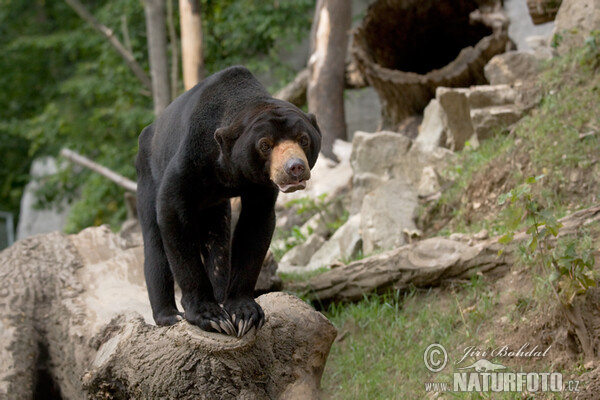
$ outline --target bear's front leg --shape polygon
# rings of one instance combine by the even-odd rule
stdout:
[[[184,310],[184,316],[187,321],[207,331],[223,332],[233,336],[236,332],[228,314],[216,301],[211,283],[201,257],[202,247],[202,236],[203,227],[199,226],[199,214],[193,206],[195,197],[193,193],[187,192],[179,184],[184,180],[170,179],[161,190],[158,203],[158,223],[166,255],[174,277],[182,292],[182,303]]]
[[[265,189],[261,192],[242,195],[242,210],[234,234],[232,250],[231,275],[227,299],[223,305],[229,314],[239,337],[243,336],[253,327],[260,329],[264,323],[265,317],[262,309],[254,300],[254,289],[266,254],[271,240],[275,225],[275,217],[274,206],[277,195],[277,191]]]

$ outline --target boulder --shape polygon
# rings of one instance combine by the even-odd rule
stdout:
[[[333,235],[330,239],[323,244],[311,258],[307,266],[308,271],[324,267],[329,267],[333,264],[345,261],[355,256],[361,248],[362,241],[360,233],[360,215],[354,215],[349,218]]]
[[[539,92],[533,85],[517,83],[510,85],[506,84],[473,86],[469,88],[438,88],[437,95],[440,105],[440,113],[442,117],[444,133],[446,137],[446,144],[450,149],[459,150],[463,148],[468,139],[474,145],[498,133],[507,132],[509,127],[516,122],[523,116],[524,112],[539,101]]]
[[[31,181],[26,185],[21,199],[19,220],[16,235],[17,240],[38,234],[56,231],[61,231],[64,229],[71,206],[66,199],[58,205],[54,204],[48,208],[40,209],[36,207],[37,200],[36,192],[41,186],[40,182],[43,178],[58,172],[59,168],[54,157],[42,157],[34,160],[31,166],[30,171]]]
[[[424,108],[423,120],[418,130],[418,135],[415,142],[423,144],[424,148],[429,148],[433,149],[445,144],[444,127],[439,101],[436,99],[432,99],[428,105]]]
[[[306,266],[309,262],[311,258],[323,245],[326,241],[323,237],[318,234],[311,234],[305,242],[294,247],[284,254],[280,263],[296,266]]]
[[[553,33],[560,36],[560,40],[558,40],[557,52],[561,55],[565,54],[572,48],[581,46],[586,38],[595,30],[600,30],[600,0],[563,0],[555,19],[555,28]]]
[[[375,133],[356,132],[353,141],[353,149],[351,157],[351,163],[354,173],[352,187],[353,185],[350,213],[355,214],[361,210],[363,199],[366,195],[392,179],[396,179],[410,186],[416,188],[420,181],[424,166],[431,166],[437,171],[443,171],[452,155],[451,151],[438,147],[432,148],[427,144],[416,142],[402,135],[392,132],[384,131]]]
[[[474,135],[474,131],[470,116],[470,108],[468,102],[467,95],[469,90],[462,88],[455,88],[439,87],[436,91],[436,99],[438,100],[443,111],[442,118],[444,125],[447,141],[446,146],[452,150],[457,151],[462,149],[467,141]]]
[[[364,198],[361,210],[361,228],[364,254],[370,254],[377,250],[388,250],[405,244],[404,230],[417,230],[413,219],[418,203],[417,194],[413,186],[400,179],[393,179],[386,182]]]
[[[513,124],[520,120],[523,115],[523,110],[515,105],[504,105],[502,106],[495,106],[472,110],[470,114],[476,137],[480,141],[491,137],[499,133],[508,132],[508,128]]]
[[[440,191],[440,185],[437,172],[436,173],[435,169],[431,166],[424,167],[421,175],[421,179],[417,188],[417,193],[419,198],[426,198],[435,194]]]
[[[343,261],[349,260],[355,257],[362,251],[361,219],[360,213],[350,217],[344,225],[338,229],[339,234],[338,234],[340,250],[340,254]]]
[[[509,51],[495,56],[488,62],[484,68],[484,73],[488,82],[492,85],[522,83],[536,79],[539,74],[541,60],[532,53],[521,51]]]

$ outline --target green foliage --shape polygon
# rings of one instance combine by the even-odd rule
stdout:
[[[314,6],[314,1],[310,0],[263,1],[253,0],[202,0],[202,10],[205,52],[205,61],[208,72],[212,73],[230,65],[243,64],[255,72],[267,72],[283,83],[292,77],[293,73],[280,56],[281,51],[290,49],[291,45],[307,37],[310,27],[312,15],[310,11]]]
[[[43,155],[56,156],[61,147],[68,147],[135,181],[134,161],[139,132],[154,119],[150,94],[131,72],[122,59],[107,41],[84,21],[62,0],[29,1],[7,0],[0,6],[0,89],[4,95],[0,97],[0,156],[0,209],[17,214],[24,185],[29,181],[28,172],[32,158]],[[233,64],[245,64],[256,71],[270,71],[280,78],[292,74],[274,55],[285,43],[291,44],[309,31],[312,2],[308,0],[274,1],[239,0],[201,0],[207,72],[212,72]],[[45,180],[46,184],[40,190],[41,203],[79,198],[69,218],[68,231],[75,232],[87,226],[108,223],[116,228],[125,215],[122,190],[109,181],[77,168],[68,168]],[[112,29],[121,42],[125,43],[122,22],[126,21],[132,52],[138,63],[148,72],[148,60],[143,2],[135,0],[100,2],[84,1],[84,5],[102,23]],[[176,9],[175,25],[179,20]]]
[[[591,287],[597,286],[596,275],[594,269],[593,245],[590,239],[580,240],[573,238],[569,238],[555,246],[551,239],[556,238],[562,225],[549,209],[543,209],[535,198],[532,188],[539,183],[543,176],[527,178],[525,182],[507,193],[499,197],[499,204],[507,204],[501,215],[505,223],[506,232],[498,241],[503,244],[510,244],[514,239],[515,235],[520,228],[524,228],[527,235],[527,241],[520,249],[526,261],[534,265],[541,265],[549,275],[548,281],[552,284],[562,303],[569,306],[577,294],[583,294]]]
[[[316,198],[304,197],[292,200],[285,204],[287,208],[296,207],[296,211],[298,215],[306,214],[311,215],[318,214],[321,216],[321,220],[325,222],[331,234],[334,232],[347,221],[349,214],[347,210],[343,210],[340,216],[339,209],[341,206],[339,198],[332,198],[328,199],[328,193],[323,193]]]

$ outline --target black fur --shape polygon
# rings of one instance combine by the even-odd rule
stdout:
[[[232,67],[211,76],[175,100],[154,123],[143,130],[139,138],[139,151],[136,163],[138,178],[138,210],[143,232],[145,261],[144,271],[155,322],[159,325],[172,325],[182,318],[174,300],[174,279],[182,289],[182,302],[187,320],[205,330],[243,335],[253,326],[259,328],[264,321],[264,314],[253,298],[253,292],[275,225],[274,205],[279,191],[269,177],[269,158],[258,149],[259,138],[267,137],[274,142],[295,138],[301,131],[309,134],[310,144],[304,151],[311,169],[320,150],[321,134],[314,118],[289,103],[272,98],[248,70],[242,67]],[[242,196],[242,211],[232,239],[230,229],[230,197]]]

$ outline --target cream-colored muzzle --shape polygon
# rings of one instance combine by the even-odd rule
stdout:
[[[278,144],[273,148],[271,153],[270,174],[270,178],[279,188],[283,192],[291,192],[306,188],[306,181],[310,179],[310,170],[307,158],[302,148],[297,142],[291,140],[287,140]],[[298,166],[302,164],[303,168],[301,173],[294,173],[299,170],[292,171],[290,167],[290,163],[294,164]]]

